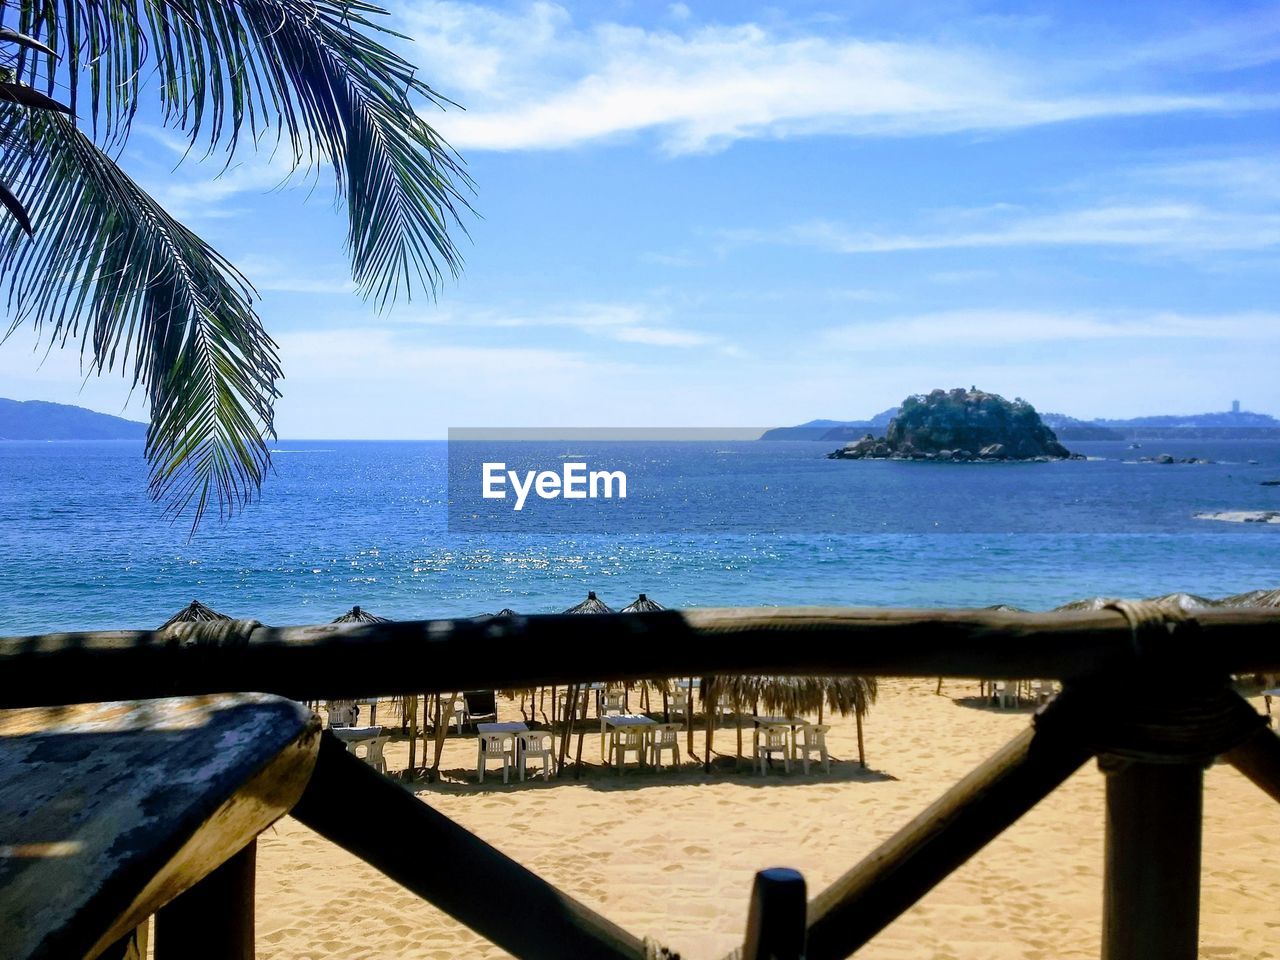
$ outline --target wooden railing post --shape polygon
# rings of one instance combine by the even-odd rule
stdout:
[[[161,909],[155,916],[154,960],[253,960],[255,953],[254,945],[256,841],[252,841],[239,852]]]
[[[948,790],[940,798],[815,898],[809,907],[807,957],[811,960],[836,960],[849,956],[1066,780],[1094,754],[1073,736],[1088,705],[1068,691],[1042,710],[1035,723]]]
[[[791,868],[770,868],[757,873],[754,881],[741,960],[803,960],[805,953],[806,929],[806,886],[802,875]]]
[[[1197,763],[1144,763],[1103,757],[1099,761],[1106,778],[1106,832],[1102,960],[1193,960],[1197,957],[1200,881],[1203,767]]]

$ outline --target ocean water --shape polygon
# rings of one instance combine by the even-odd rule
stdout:
[[[1259,481],[1280,478],[1280,441],[1244,441],[1148,441],[1140,452],[1107,442],[1072,444],[1090,460],[1047,464],[945,464],[829,461],[830,443],[648,443],[569,450],[564,444],[524,448],[510,460],[554,466],[568,452],[629,470],[629,499],[573,511],[534,504],[527,517],[486,514],[456,490],[450,514],[449,461],[445,442],[281,442],[261,500],[227,522],[209,518],[192,539],[184,521],[170,522],[146,497],[141,446],[133,443],[0,443],[0,634],[156,626],[193,598],[236,616],[282,625],[329,621],[354,604],[395,619],[479,614],[509,607],[527,613],[561,611],[592,589],[617,609],[642,592],[669,606],[818,604],[977,607],[1001,602],[1037,610],[1092,595],[1141,596],[1180,591],[1216,596],[1280,584],[1280,526],[1196,520],[1203,512],[1280,509],[1280,490]],[[1213,459],[1214,464],[1166,465],[1131,463],[1135,455],[1162,453]]]

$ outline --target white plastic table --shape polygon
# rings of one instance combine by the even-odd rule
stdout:
[[[790,728],[790,735],[788,743],[789,749],[789,760],[796,761],[796,737],[798,729],[802,729],[811,725],[810,721],[801,718],[787,717],[753,716],[753,720],[757,729],[763,726],[784,726]]]
[[[524,722],[514,721],[512,722],[485,722],[476,724],[476,729],[479,734],[506,733],[528,732],[528,725]]]
[[[352,742],[371,739],[383,734],[384,728],[378,724],[369,726],[349,727],[342,727],[330,728],[333,734],[349,746]]]
[[[527,732],[529,728],[525,722],[519,721],[508,721],[506,722],[484,722],[475,724],[478,735],[482,736],[486,734],[508,733],[515,734],[521,732]],[[520,739],[514,736],[514,760],[517,765],[521,762]]]
[[[619,714],[606,716],[603,721],[610,730],[611,740],[615,739],[619,730],[626,727],[650,727],[657,726],[657,721],[641,714]],[[646,730],[645,737],[649,736]],[[643,759],[639,762],[643,765]]]

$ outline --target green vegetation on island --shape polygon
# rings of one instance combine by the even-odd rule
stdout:
[[[884,436],[877,438],[869,433],[830,454],[833,459],[901,459],[965,461],[978,460],[1049,460],[1066,459],[1074,456],[1059,441],[1031,404],[1020,398],[1010,401],[998,395],[975,389],[956,388],[950,391],[936,389],[926,395],[913,395],[904,400],[899,412],[890,422]]]

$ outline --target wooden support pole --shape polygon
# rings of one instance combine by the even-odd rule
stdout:
[[[1046,709],[1036,723],[979,766],[881,846],[815,898],[809,906],[808,960],[834,960],[850,955],[1063,782],[1090,757],[1090,751],[1070,737],[1070,728],[1077,715],[1065,696]]]
[[[739,956],[741,960],[804,960],[806,932],[806,886],[802,874],[787,868],[770,868],[757,873],[754,881],[743,948]]]
[[[291,815],[516,957],[553,960],[571,956],[577,960],[645,960],[644,942],[578,902],[375,771],[326,734],[311,782]]]
[[[1106,774],[1106,830],[1102,960],[1196,960],[1198,946],[1203,768],[1197,763],[1153,764],[1114,760],[1108,756],[1099,763]]]
[[[704,772],[710,772],[713,758],[713,744],[716,716],[715,699],[713,696],[711,704],[704,703],[706,726]]]
[[[578,685],[570,684],[566,689],[565,709],[563,715],[563,730],[558,763],[557,774],[562,776],[569,756],[571,739],[578,713],[577,707]]]
[[[686,713],[685,717],[687,753],[691,759],[695,757],[694,748],[694,697],[695,693],[694,684],[695,678],[689,677],[688,696],[686,702]],[[705,697],[703,697],[703,708],[705,711]]]
[[[1239,746],[1224,755],[1224,759],[1275,800],[1280,803],[1280,736],[1268,728],[1262,727]]]
[[[860,710],[855,710],[856,731],[859,762],[861,768],[866,769],[866,764],[863,725],[863,712]]]
[[[186,891],[158,911],[155,917],[154,960],[253,960],[255,955],[254,938],[254,913],[256,841],[251,841],[247,846]],[[332,740],[337,749],[347,753],[339,741]]]

